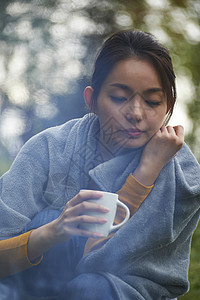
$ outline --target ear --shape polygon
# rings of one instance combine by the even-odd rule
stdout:
[[[93,88],[91,86],[87,86],[84,91],[84,96],[86,105],[91,109],[91,105],[93,92]]]

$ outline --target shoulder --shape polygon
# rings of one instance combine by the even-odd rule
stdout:
[[[48,128],[48,129],[42,131],[31,138],[30,140],[40,140],[45,139],[43,140],[53,139],[57,140],[62,139],[66,138],[65,137],[76,123],[80,121],[82,119],[72,119],[61,125]]]
[[[61,140],[66,140],[66,139],[71,131],[73,134],[76,130],[77,132],[84,129],[85,129],[89,126],[91,122],[93,122],[96,118],[94,114],[87,114],[83,116],[83,117],[70,120],[63,124],[58,126],[52,127],[49,128],[39,133],[32,138],[33,139],[46,139],[46,140],[50,139],[54,139],[58,141],[58,142]]]
[[[175,157],[175,159],[179,165],[181,165],[183,169],[194,168],[198,170],[200,170],[200,166],[196,158],[192,152],[189,147],[186,143],[184,143],[182,148],[179,151]]]
[[[22,149],[25,151],[27,149],[34,146],[34,147],[49,146],[53,145],[51,144],[61,145],[65,142],[70,132],[76,124],[81,122],[84,117],[82,118],[78,118],[70,120],[63,124],[58,126],[51,127],[40,132],[29,139],[25,144]]]
[[[88,132],[90,126],[96,119],[95,114],[87,114],[80,118],[72,119],[61,125],[49,128],[39,133],[32,137],[25,143],[20,152],[25,154],[27,152],[29,153],[31,150],[31,153],[36,152],[37,154],[42,153],[44,154],[52,150],[55,151],[58,149],[61,151],[65,148],[66,144],[73,143],[74,139],[76,142],[77,135],[82,136]]]
[[[195,194],[196,194],[200,195],[200,166],[197,160],[186,143],[185,142],[182,148],[181,148],[177,154],[174,159],[176,176],[177,185],[179,186],[181,185],[185,187],[183,188],[189,191],[194,195]]]

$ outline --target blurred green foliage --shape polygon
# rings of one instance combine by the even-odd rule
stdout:
[[[117,30],[136,28],[153,33],[158,39],[168,47],[171,53],[179,84],[178,97],[180,104],[177,108],[178,114],[185,111],[187,118],[188,128],[186,140],[199,161],[200,159],[200,102],[199,98],[200,90],[200,4],[199,0],[81,0],[11,0],[0,0],[0,112],[0,175],[5,172],[21,147],[31,136],[48,127],[61,124],[69,119],[82,116],[86,111],[84,106],[83,93],[84,87],[89,83],[94,59],[98,48],[106,37]],[[200,228],[198,227],[193,238],[190,271],[191,291],[180,299],[196,300],[200,299]]]

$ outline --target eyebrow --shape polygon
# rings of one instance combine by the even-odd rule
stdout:
[[[132,93],[133,91],[129,86],[119,83],[114,83],[109,86],[111,86],[119,88],[127,92]]]
[[[129,86],[119,83],[114,83],[109,86],[113,86],[121,89],[125,91],[130,93],[134,93],[134,89],[133,91]],[[164,93],[163,89],[161,88],[160,88],[154,87],[156,88],[151,88],[147,89],[144,91],[142,92],[145,93],[151,93],[160,92]]]

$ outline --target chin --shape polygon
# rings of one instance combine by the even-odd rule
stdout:
[[[135,150],[143,147],[146,143],[144,142],[137,142],[136,140],[132,141],[134,140],[129,140],[121,139],[123,140],[119,139],[121,140],[116,141],[118,140],[115,141],[113,149],[118,149],[117,152],[117,153],[121,154],[122,153],[131,152],[131,150]]]

